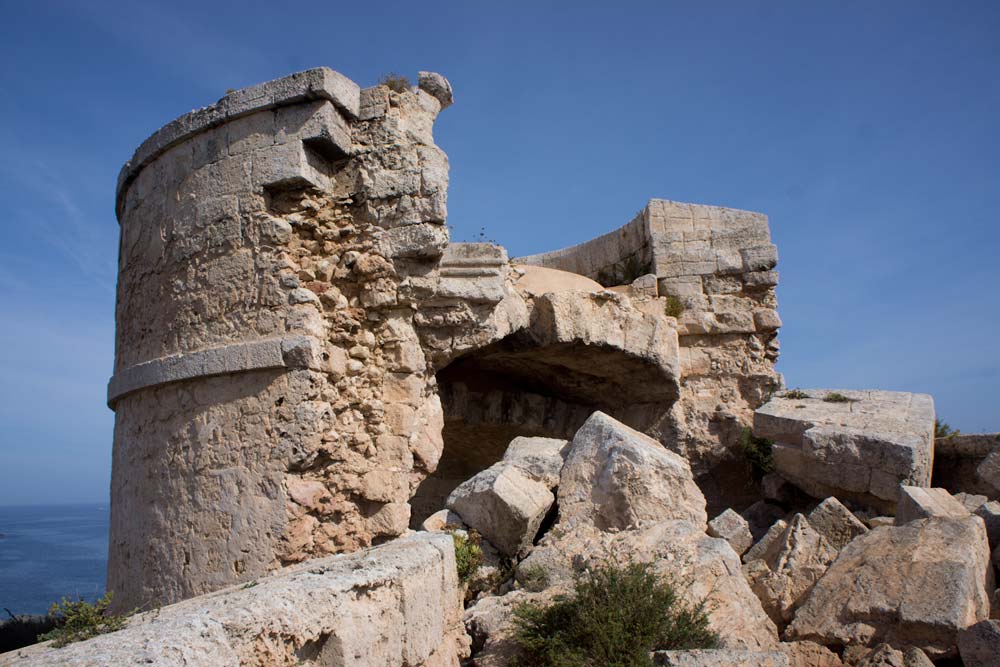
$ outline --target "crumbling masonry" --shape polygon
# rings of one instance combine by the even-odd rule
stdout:
[[[215,104],[176,119],[149,138],[121,171],[116,210],[121,227],[115,368],[107,400],[116,413],[108,587],[120,609],[165,604],[250,579],[290,563],[388,541],[441,507],[455,485],[498,460],[511,439],[522,434],[570,438],[593,411],[601,410],[688,457],[709,500],[744,493],[743,466],[733,461],[739,431],[782,381],[777,372],[776,252],[763,214],[652,199],[632,221],[614,232],[571,248],[510,261],[502,246],[449,243],[446,219],[448,161],[431,136],[435,118],[452,100],[450,84],[440,75],[421,72],[418,86],[398,93],[382,85],[365,89],[324,67],[231,93]]]

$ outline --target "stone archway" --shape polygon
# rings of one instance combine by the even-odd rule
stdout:
[[[568,292],[535,298],[529,325],[500,340],[458,356],[435,374],[444,419],[442,432],[444,447],[436,471],[421,482],[411,500],[411,526],[417,527],[427,516],[444,507],[447,496],[457,485],[501,459],[510,441],[517,436],[539,436],[569,439],[595,410],[600,410],[637,429],[659,438],[662,423],[679,394],[676,358],[676,337],[672,329],[662,329],[660,317],[645,315],[631,308],[627,301],[580,292]]]

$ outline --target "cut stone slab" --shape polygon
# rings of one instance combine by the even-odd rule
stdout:
[[[960,518],[970,515],[969,511],[944,488],[929,488],[909,486],[901,486],[895,519],[895,525],[902,525],[913,520],[938,517],[943,518]]]
[[[33,667],[104,667],[110,665],[151,665],[155,667],[264,667],[305,663],[365,667],[400,665],[427,667],[455,666],[464,653],[465,634],[461,624],[462,604],[450,535],[421,533],[360,552],[304,562],[259,579],[253,586],[235,586],[131,617],[125,629],[55,649],[47,643],[0,655],[0,664]]]
[[[509,443],[502,460],[512,463],[527,475],[553,489],[558,485],[561,471],[569,446],[569,442],[565,440],[540,437],[517,437]]]
[[[986,495],[972,494],[963,492],[953,493],[953,497],[961,503],[970,513],[974,513],[980,507],[990,501]]]
[[[959,652],[965,667],[996,667],[1000,662],[1000,621],[989,619],[973,625],[959,632],[958,637]]]
[[[622,530],[671,519],[687,520],[704,526],[707,520],[705,499],[693,478],[689,464],[684,458],[664,448],[660,443],[598,411],[594,413],[575,434],[562,472],[559,487],[559,514],[568,521],[581,518],[601,530]]]
[[[787,528],[788,524],[785,520],[779,518],[771,527],[764,536],[747,551],[743,557],[743,562],[747,563],[756,560],[763,559],[773,546],[780,538]]]
[[[747,522],[743,517],[730,508],[726,510],[714,519],[709,522],[707,531],[710,536],[725,539],[740,557],[753,545],[753,538]]]
[[[980,517],[969,516],[963,519],[941,518],[915,520],[902,526],[880,527],[858,537],[847,546],[815,586],[786,631],[786,639],[808,639],[827,645],[872,645],[883,642],[896,646],[917,646],[933,658],[955,655],[958,631],[988,617],[990,608],[989,593],[993,588],[993,572],[990,566],[986,532]]]
[[[510,558],[517,555],[530,546],[545,516],[554,504],[555,497],[546,485],[530,477],[510,462],[500,461],[460,485],[448,496],[446,506],[460,516],[466,525],[476,530],[502,553]]]
[[[807,516],[810,526],[826,538],[830,545],[838,551],[847,545],[857,536],[868,532],[868,528],[846,507],[834,497],[826,499],[814,508]]]
[[[810,398],[800,399],[776,397],[754,412],[754,434],[774,441],[773,455],[776,471],[810,495],[820,498],[830,496],[862,502],[886,511],[892,510],[898,498],[900,485],[929,486],[933,459],[934,409],[933,400],[930,395],[870,390],[864,391],[812,389],[804,391]],[[848,400],[831,401],[838,394]]]
[[[790,642],[780,644],[779,647],[789,658],[790,667],[843,667],[843,663],[839,656],[825,647],[814,642],[804,641]]]
[[[694,650],[664,651],[656,651],[651,654],[654,665],[668,667],[792,667],[787,655],[780,651],[768,651],[764,652],[723,649],[698,649]]]
[[[752,589],[760,600],[764,609],[779,628],[788,623],[811,589],[826,571],[837,556],[837,552],[820,533],[813,529],[802,514],[796,514],[780,537],[768,551],[763,559],[750,562],[743,568]]]

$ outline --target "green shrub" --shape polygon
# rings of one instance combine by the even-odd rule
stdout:
[[[804,392],[798,389],[794,389],[786,392],[782,398],[799,400],[804,399],[808,399],[811,397]]]
[[[81,600],[73,601],[64,597],[60,603],[53,603],[48,614],[61,619],[58,627],[37,637],[39,641],[52,641],[55,647],[62,647],[73,642],[85,640],[99,635],[116,631],[125,627],[129,614],[119,615],[108,614],[107,610],[112,598],[110,590],[93,604]]]
[[[774,470],[773,455],[773,441],[767,439],[754,436],[750,427],[743,427],[740,436],[740,447],[744,457],[750,465],[755,478],[759,479]]]
[[[948,423],[943,421],[935,420],[935,431],[934,435],[935,439],[946,438],[956,436],[961,434],[960,430],[956,429],[952,429]]]
[[[405,76],[390,72],[382,76],[378,84],[386,87],[395,92],[400,93],[407,91],[411,88],[411,81]]]
[[[828,394],[822,399],[826,402],[837,403],[843,403],[852,402],[856,400],[848,397],[838,392],[832,392]]]
[[[547,571],[542,566],[535,564],[520,571],[518,580],[522,587],[530,592],[539,592],[543,590],[548,586],[549,580]]]
[[[671,295],[666,295],[666,302],[664,311],[667,316],[678,318],[682,315],[685,309],[684,305],[678,297]]]
[[[558,596],[547,606],[523,605],[515,610],[515,640],[523,651],[518,665],[538,667],[647,667],[652,664],[648,653],[654,650],[708,648],[718,646],[719,636],[708,628],[709,620],[703,604],[689,605],[683,601],[676,587],[669,581],[657,575],[649,564],[632,564],[622,567],[608,564],[581,576],[576,580],[573,595]]]
[[[454,544],[457,570],[460,581],[464,583],[469,581],[477,569],[483,562],[483,554],[480,544],[480,537],[476,531],[470,530],[466,535],[456,532],[451,532]]]

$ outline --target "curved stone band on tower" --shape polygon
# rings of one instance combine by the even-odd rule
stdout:
[[[601,410],[689,458],[709,498],[741,492],[731,464],[739,430],[782,380],[773,368],[777,355],[776,254],[764,215],[653,199],[626,227],[578,246],[510,262],[502,246],[449,242],[446,220],[448,157],[433,143],[432,126],[440,110],[452,102],[451,86],[440,74],[421,72],[417,86],[397,91],[381,85],[363,89],[333,70],[319,68],[230,93],[218,102],[173,121],[146,141],[122,170],[116,201],[121,230],[115,364],[107,400],[116,413],[108,587],[120,609],[161,605],[227,586],[315,556],[350,551],[394,538],[435,512],[460,481],[498,461],[514,436],[570,437],[595,410]]]

